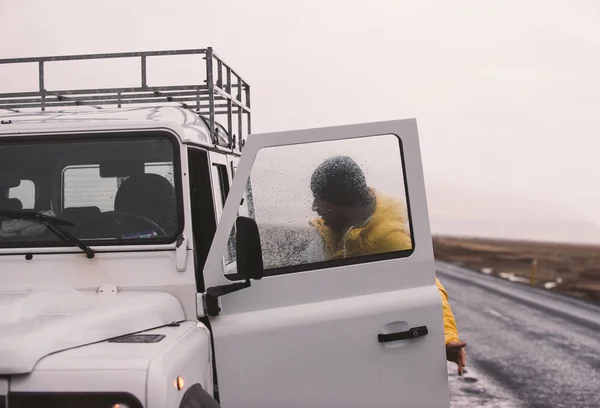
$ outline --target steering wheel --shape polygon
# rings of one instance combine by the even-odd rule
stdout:
[[[121,239],[125,233],[142,232],[152,231],[158,234],[159,237],[168,235],[164,229],[155,222],[148,218],[138,214],[128,213],[122,212],[111,211],[102,213],[98,216],[80,225],[75,227],[76,236],[80,238],[108,238]]]

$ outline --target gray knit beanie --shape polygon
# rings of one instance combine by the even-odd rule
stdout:
[[[315,197],[323,200],[335,205],[344,206],[359,206],[369,201],[369,191],[363,171],[353,159],[347,156],[335,156],[329,158],[319,165],[313,173],[311,179],[311,189]]]

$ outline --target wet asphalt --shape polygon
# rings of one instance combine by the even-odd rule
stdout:
[[[457,377],[453,366],[449,365],[451,407],[600,407],[600,305],[590,303],[562,295],[470,271],[443,263],[436,263],[437,276],[447,289],[462,340],[467,342],[468,372],[462,377]]]

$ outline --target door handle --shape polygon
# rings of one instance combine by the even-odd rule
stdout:
[[[424,336],[428,334],[428,330],[426,326],[418,326],[420,327],[410,328],[409,330],[402,332],[388,333],[384,334],[382,333],[378,334],[378,341],[381,343],[390,342],[400,340],[411,339]]]

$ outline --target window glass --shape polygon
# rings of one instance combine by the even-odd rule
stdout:
[[[235,274],[237,270],[236,265],[236,240],[235,225],[231,232],[227,247],[227,252],[224,260],[225,266],[226,274]],[[237,216],[251,217],[254,218],[253,202],[251,186],[250,182],[248,182],[242,199],[239,206]]]
[[[113,211],[116,192],[122,180],[115,177],[100,177],[99,165],[90,165],[86,166],[70,166],[65,169],[63,173],[63,193],[64,195],[63,208],[83,207],[97,206],[101,212]]]
[[[216,210],[217,218],[217,223],[220,219],[227,195],[229,191],[229,183],[227,173],[227,169],[225,165],[219,164],[212,164],[212,175],[213,185],[215,189],[214,193],[215,199]]]
[[[411,255],[413,247],[410,226],[400,140],[395,134],[369,137],[265,148],[258,152],[250,177],[248,188],[252,196],[252,216],[258,224],[261,240],[265,273],[285,273],[285,267],[300,270],[326,266],[338,262],[363,262],[368,260]],[[230,255],[230,263],[226,273],[235,273],[235,263]]]
[[[20,185],[9,189],[8,198],[11,199],[18,199],[21,203],[23,209],[30,210],[34,209],[35,205],[35,195],[36,191],[35,184],[30,180],[21,180]]]
[[[63,208],[98,207],[101,212],[114,211],[115,196],[122,184],[128,177],[102,177],[100,174],[100,167],[98,164],[90,165],[68,166],[63,173]],[[162,176],[174,186],[173,175],[173,167],[172,163],[151,163],[144,166],[144,173],[149,174],[156,174]]]
[[[66,233],[91,245],[172,242],[181,228],[177,188],[179,173],[176,169],[177,157],[175,140],[161,131],[114,134],[53,135],[43,139],[24,137],[17,140],[0,140],[0,186],[4,186],[5,192],[0,191],[0,209],[12,210],[12,214],[4,214],[0,219],[0,247],[43,246],[69,245],[61,234],[49,229],[30,214],[19,210],[33,210],[44,215],[68,221],[68,225],[60,225]]]

